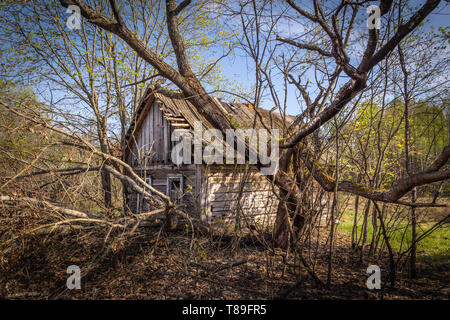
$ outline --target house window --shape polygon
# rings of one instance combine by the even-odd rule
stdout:
[[[147,212],[145,211],[150,211],[150,204],[144,200],[144,199],[140,193],[138,193],[137,196],[137,200],[136,213]],[[148,185],[152,186],[152,179],[151,177],[147,177],[145,180]],[[147,191],[151,194],[151,191],[144,188]]]
[[[180,174],[176,174],[178,175],[169,175],[167,178],[167,189],[166,193],[170,198],[172,202],[177,203],[181,202],[182,200],[183,192],[184,180],[182,175]]]

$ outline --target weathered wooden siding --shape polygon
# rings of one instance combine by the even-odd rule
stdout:
[[[136,140],[127,159],[135,171],[143,178],[151,177],[152,186],[162,193],[167,194],[167,176],[182,173],[184,182],[184,195],[182,200],[187,212],[193,215],[200,215],[203,220],[210,221],[214,219],[226,220],[245,217],[266,222],[270,222],[277,210],[278,204],[277,191],[267,179],[253,166],[247,171],[243,165],[186,165],[176,166],[171,163],[171,151],[174,144],[171,140],[172,130],[189,130],[190,125],[184,117],[189,114],[186,110],[181,113],[177,108],[170,99],[156,99],[145,102],[148,110],[137,126],[135,136]],[[136,213],[137,201],[137,194],[128,189],[127,201],[129,209]],[[165,100],[170,105],[162,105]],[[249,111],[244,109],[244,113]]]
[[[171,148],[170,141],[170,135],[171,127],[169,122],[165,119],[158,103],[153,102],[144,120],[135,135],[136,139],[136,143],[133,145],[131,154],[129,156],[129,162],[134,166],[143,166],[144,164],[161,163],[169,164]]]
[[[236,166],[228,165],[226,166],[203,166],[203,185],[204,199],[202,203],[208,220],[217,219],[227,219],[242,216],[255,218],[259,216],[267,216],[268,219],[276,213],[278,205],[278,199],[276,195],[277,189],[273,189],[272,184],[256,168],[252,167],[246,171],[244,166]]]
[[[160,165],[149,165],[146,167],[135,167],[134,170],[144,179],[151,177],[151,185],[157,190],[165,194],[167,193],[167,180],[169,176],[180,174],[183,176],[183,191],[184,193],[182,203],[188,212],[194,215],[200,215],[199,187],[200,183],[198,174],[199,170],[197,165],[190,165],[179,167],[172,165]],[[131,191],[131,188],[128,192],[127,201],[129,209],[133,212],[137,212],[137,194]]]

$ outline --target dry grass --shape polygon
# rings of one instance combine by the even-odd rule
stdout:
[[[0,256],[0,296],[6,298],[61,299],[263,299],[273,299],[283,294],[301,278],[303,282],[286,297],[296,299],[377,299],[381,294],[366,289],[365,282],[367,278],[365,271],[369,264],[380,264],[383,271],[388,269],[382,261],[367,260],[363,265],[349,248],[348,237],[341,234],[337,235],[333,265],[333,280],[330,288],[321,288],[313,281],[304,268],[293,268],[295,262],[291,254],[284,262],[284,252],[278,249],[274,251],[250,240],[226,237],[213,240],[210,236],[198,235],[194,238],[183,230],[167,233],[161,228],[147,228],[125,238],[118,232],[110,234],[105,243],[107,230],[101,228],[56,230],[52,233],[25,236],[23,232],[42,222],[44,214],[25,210],[20,212],[2,209],[0,224],[1,251]],[[413,281],[401,278],[396,289],[385,289],[382,294],[385,299],[448,298],[449,266],[432,267],[419,264],[420,278]],[[67,266],[77,264],[82,270],[82,290],[70,290],[66,289]],[[326,248],[322,239],[315,271],[322,280],[326,279]],[[23,234],[5,246],[7,240],[18,234]],[[240,262],[236,267],[230,267],[232,262]]]

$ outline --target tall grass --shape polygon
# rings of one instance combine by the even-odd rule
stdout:
[[[450,264],[450,227],[448,224],[442,226],[420,241],[417,246],[417,257],[418,261],[431,263],[434,265],[441,265]],[[406,218],[398,222],[395,226],[396,227],[391,229],[390,240],[392,248],[398,252],[406,250],[411,245],[411,227],[408,223]],[[353,227],[354,211],[349,209],[344,211],[339,223],[338,229],[351,236]],[[419,223],[417,227],[418,237],[435,224],[434,220],[426,222]],[[367,239],[366,243],[370,243],[372,241],[373,233],[373,226],[369,220],[367,227]],[[362,217],[357,221],[358,231],[358,237],[362,229]]]

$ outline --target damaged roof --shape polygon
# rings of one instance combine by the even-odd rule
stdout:
[[[169,97],[159,92],[151,91],[147,88],[146,93],[139,106],[135,116],[126,134],[126,139],[128,142],[133,132],[138,132],[153,102],[158,102],[166,120],[183,119],[190,127],[194,127],[195,121],[201,121],[205,128],[215,128],[203,115],[199,113],[191,102],[184,98],[177,98]],[[261,108],[256,108],[249,104],[237,103],[225,103],[214,97],[218,109],[229,118],[232,127],[237,128],[252,128],[259,129],[263,128],[270,129],[275,128],[283,130],[285,127],[283,119],[280,114]],[[291,123],[295,117],[287,115],[286,120],[287,124]]]

